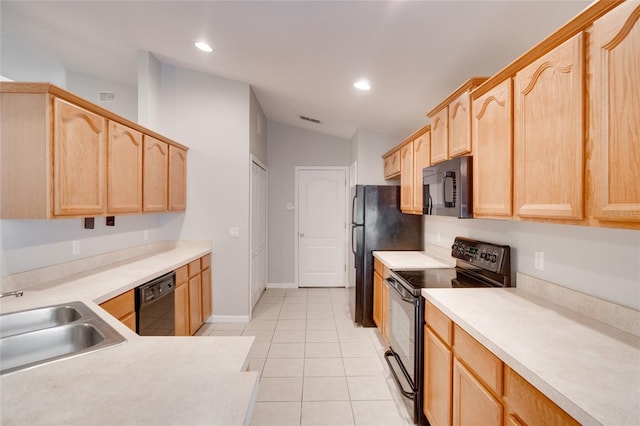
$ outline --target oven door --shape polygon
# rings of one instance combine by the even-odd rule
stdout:
[[[388,331],[390,346],[407,372],[411,381],[411,385],[415,390],[415,373],[414,369],[415,359],[415,335],[416,323],[415,312],[418,299],[406,290],[398,281],[391,277],[386,280],[392,291],[389,292],[389,320]]]

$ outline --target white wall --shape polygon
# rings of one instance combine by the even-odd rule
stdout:
[[[351,162],[357,161],[357,183],[368,185],[384,185],[395,184],[398,182],[388,181],[384,179],[382,155],[400,143],[405,137],[390,136],[377,132],[362,129],[358,129],[351,140]]]
[[[253,90],[250,90],[250,115],[249,119],[250,123],[250,153],[256,157],[259,161],[265,165],[267,165],[267,127],[266,118],[259,102]]]
[[[269,199],[268,214],[268,280],[269,284],[280,283],[295,283],[295,267],[294,263],[295,243],[294,233],[295,221],[295,211],[285,209],[286,204],[295,202],[295,166],[350,166],[350,140],[334,137],[268,120],[267,125],[267,155],[269,170],[268,195]]]
[[[67,78],[67,90],[116,114],[137,123],[137,111],[138,107],[137,96],[137,88],[135,87],[115,82],[68,70],[66,74]],[[104,91],[110,91],[115,92],[115,100],[112,102],[100,102],[98,93]]]
[[[424,216],[424,230],[425,242],[450,248],[456,235],[512,246],[512,269],[535,277],[631,308],[640,309],[640,231],[625,230],[528,222],[472,219],[460,219]],[[534,254],[536,250],[544,252],[544,271],[534,270]]]
[[[14,37],[10,34],[4,34],[0,39],[0,73],[5,77],[15,81],[26,82],[49,82],[63,88],[66,88],[66,70],[59,61],[25,41],[19,40]]]
[[[213,249],[212,264],[213,298],[213,315],[243,316],[249,314],[249,166],[250,134],[249,130],[250,90],[249,85],[180,68],[162,63],[159,103],[159,132],[189,147],[187,169],[187,209],[185,214],[166,214],[161,217],[163,237],[170,239],[195,240],[211,240]],[[230,238],[228,233],[229,227],[237,227],[240,231],[240,238]]]
[[[138,104],[137,116],[139,124],[150,129],[156,129],[160,121],[159,116],[159,109],[161,86],[161,63],[151,52],[143,50],[138,50],[138,92],[137,96]]]
[[[116,216],[116,227],[106,227],[104,217],[95,218],[95,229],[89,230],[83,228],[83,219],[29,220],[0,220],[1,229],[0,242],[2,276],[66,262],[136,246],[163,239],[159,214],[146,214],[142,215]],[[78,240],[80,244],[80,255],[72,255],[72,240]],[[147,241],[144,236],[144,230],[149,231]]]

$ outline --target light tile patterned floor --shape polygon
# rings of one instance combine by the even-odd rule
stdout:
[[[382,355],[385,349],[377,329],[356,327],[350,317],[347,289],[314,288],[310,289],[267,289],[253,311],[253,320],[247,324],[207,324],[197,334],[220,335],[251,335],[256,337],[250,360],[251,369],[262,373],[251,425],[314,425],[333,426],[346,425],[369,426],[406,426],[412,424],[401,401],[402,397],[396,388]]]

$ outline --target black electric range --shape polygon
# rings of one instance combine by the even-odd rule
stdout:
[[[424,345],[424,329],[425,299],[420,295],[423,288],[480,288],[499,288],[511,286],[510,261],[510,247],[457,237],[452,248],[452,257],[456,259],[456,267],[415,270],[401,269],[393,269],[386,281],[390,288],[389,295],[389,322],[388,327],[389,348],[385,353],[385,357],[394,378],[401,392],[406,398],[407,407],[412,414],[414,422],[420,425],[428,423],[423,413]]]

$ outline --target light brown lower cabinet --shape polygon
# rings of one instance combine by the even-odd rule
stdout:
[[[101,307],[128,327],[135,332],[136,328],[135,301],[135,296],[134,289],[132,289],[100,304]]]
[[[374,307],[373,312],[373,319],[381,334],[386,343],[388,344],[389,301],[389,288],[385,281],[385,280],[389,275],[389,270],[381,261],[374,257],[374,286],[373,303]]]
[[[211,255],[208,254],[181,267],[176,270],[175,309],[175,336],[187,336],[195,334],[205,321],[212,313],[211,263]]]
[[[579,423],[522,377],[505,365],[502,361],[429,302],[427,302],[425,311],[424,398],[424,413],[432,426],[456,426],[471,425],[494,426],[544,426],[548,425],[565,426],[575,426]]]
[[[176,286],[174,296],[174,320],[175,336],[186,336],[190,335],[189,322],[189,305],[188,280],[188,266],[184,265],[176,270]]]
[[[471,371],[464,366],[456,357],[453,362],[453,425],[458,426],[476,424],[486,426],[502,426],[503,408],[501,403],[475,376]]]

